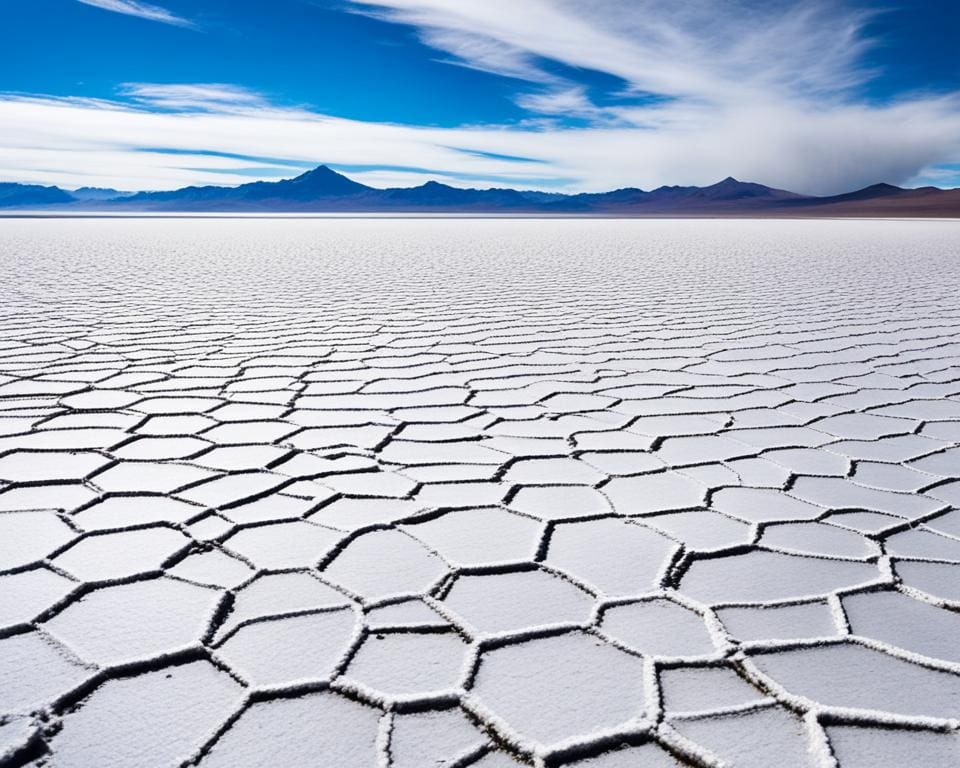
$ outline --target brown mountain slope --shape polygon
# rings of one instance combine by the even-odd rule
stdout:
[[[960,189],[950,189],[944,190],[933,187],[924,187],[916,189],[899,189],[895,192],[860,196],[856,193],[825,198],[817,198],[810,202],[798,202],[786,207],[784,214],[789,210],[798,216],[901,217],[932,217],[955,218],[960,217]]]

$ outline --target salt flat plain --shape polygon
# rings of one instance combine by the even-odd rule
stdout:
[[[0,220],[0,764],[66,768],[458,766],[573,765],[583,768],[691,766],[952,766],[960,755],[960,222],[214,219]]]

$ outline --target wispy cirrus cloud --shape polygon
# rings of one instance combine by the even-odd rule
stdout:
[[[194,26],[192,22],[171,12],[163,7],[134,0],[76,0],[80,3],[105,10],[181,27],[190,27]]]
[[[120,89],[121,93],[137,103],[149,107],[182,111],[227,112],[262,111],[270,108],[270,103],[263,95],[255,91],[234,85],[219,83],[183,84],[133,83],[124,83]]]
[[[355,11],[415,27],[426,44],[443,51],[462,64],[537,83],[556,83],[558,79],[545,65],[550,61],[613,75],[635,91],[718,102],[755,98],[777,91],[781,96],[833,94],[861,83],[871,75],[859,60],[872,41],[863,32],[872,14],[827,0],[812,0],[790,4],[703,0],[667,3],[656,0],[525,0],[521,4],[511,0],[353,0]]]

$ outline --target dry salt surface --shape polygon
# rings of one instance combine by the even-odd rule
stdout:
[[[64,768],[510,767],[519,765],[934,768],[960,762],[960,222],[903,221],[612,221],[152,219],[0,220],[0,765]]]

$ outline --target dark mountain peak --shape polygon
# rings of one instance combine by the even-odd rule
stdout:
[[[728,176],[722,180],[713,184],[700,188],[704,190],[722,190],[745,189],[751,189],[755,188],[768,189],[762,185],[751,182],[742,182],[731,176]]]
[[[813,204],[823,204],[839,202],[860,201],[864,201],[879,198],[897,196],[911,191],[886,183],[877,183],[849,193],[816,198],[812,198]]]
[[[898,194],[907,190],[903,188],[887,183],[878,183],[864,188],[862,190],[858,190],[859,193],[866,193],[876,195],[883,195]],[[858,194],[856,192],[852,194]]]
[[[292,179],[276,182],[276,184],[307,189],[315,192],[320,196],[352,194],[371,189],[365,185],[356,182],[324,165],[320,165]]]
[[[336,177],[346,178],[325,165],[320,165],[288,180],[291,181],[314,182],[325,179]]]
[[[691,188],[698,191],[694,192],[695,196],[718,200],[737,200],[747,198],[762,198],[781,199],[799,196],[793,193],[752,182],[743,182],[729,175],[721,181],[703,188]]]

